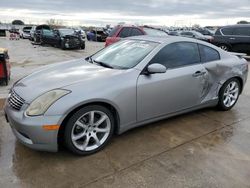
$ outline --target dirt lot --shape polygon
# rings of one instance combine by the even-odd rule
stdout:
[[[25,40],[11,41],[7,38],[0,38],[0,47],[8,48],[12,67],[12,73],[10,85],[8,87],[0,86],[0,98],[4,98],[8,95],[8,90],[15,81],[21,78],[37,69],[42,66],[58,62],[68,61],[69,60],[86,57],[94,53],[104,47],[104,43],[96,42],[86,42],[86,50],[62,50],[57,48],[51,47],[44,47],[36,45],[32,45],[29,40]]]
[[[242,187],[250,187],[250,82],[248,82],[243,94],[234,109],[228,112],[219,112],[214,109],[207,109],[191,113],[145,126],[115,137],[110,144],[103,151],[88,157],[77,157],[63,150],[57,153],[47,153],[30,150],[17,142],[3,116],[3,111],[0,115],[0,187],[94,187],[112,187],[116,188],[123,187],[208,187]],[[51,63],[58,60],[67,60],[73,57],[79,57],[87,55],[91,45],[94,51],[102,45],[98,43],[89,44],[86,51],[66,52],[56,49],[50,50],[46,47],[33,48],[30,44],[22,41],[13,42],[17,47],[11,47],[10,54],[15,64],[19,64],[16,68],[31,67],[46,63]],[[26,53],[27,49],[32,49],[32,54]],[[20,47],[26,50],[14,50]]]

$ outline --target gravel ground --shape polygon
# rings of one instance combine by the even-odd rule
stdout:
[[[26,39],[26,40],[20,39],[22,40],[13,41],[6,38],[0,38],[0,47],[7,48],[9,51],[10,60],[12,68],[11,69],[11,80],[9,86],[5,86],[1,85],[0,88],[0,98],[6,98],[8,91],[14,82],[28,74],[34,72],[34,70],[38,69],[43,66],[55,63],[60,62],[86,57],[96,52],[104,47],[104,43],[96,42],[86,42],[86,50],[60,50],[62,49],[47,46],[47,47],[36,45],[32,45],[30,41]]]

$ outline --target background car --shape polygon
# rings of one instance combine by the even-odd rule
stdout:
[[[23,29],[21,29],[20,34],[20,38],[26,39],[30,39],[31,35],[30,32],[32,28],[33,27],[23,27]]]
[[[31,37],[30,35],[30,40],[35,42],[38,43],[40,42],[40,33],[42,29],[47,30],[52,30],[50,26],[48,25],[40,25],[36,26],[33,26],[31,29],[30,33]]]
[[[108,35],[103,29],[95,29],[97,30],[92,30],[88,32],[87,33],[87,39],[90,41],[92,41],[105,42]]]
[[[199,32],[195,31],[191,30],[193,31],[184,31],[180,32],[180,36],[191,38],[196,38],[194,39],[202,40],[208,42],[212,42],[210,41],[214,38],[212,36],[208,36],[204,35]]]
[[[202,35],[209,36],[214,36],[215,32],[213,32],[205,28],[195,28],[194,31],[196,31],[202,34]]]
[[[33,149],[48,151],[57,151],[61,139],[70,151],[80,155],[89,155],[101,150],[110,140],[115,133],[120,134],[133,128],[149,123],[206,107],[217,107],[221,110],[227,111],[235,106],[247,80],[248,70],[248,62],[239,55],[235,56],[209,43],[193,39],[181,37],[156,37],[140,36],[122,40],[108,47],[85,59],[80,59],[47,67],[24,78],[15,83],[11,90],[5,106],[6,119],[10,122],[13,132],[21,143]]]
[[[14,27],[13,26],[10,30],[9,28],[9,33],[14,33],[20,35],[20,33],[19,29],[18,29]]]
[[[169,35],[166,32],[158,30],[153,28],[147,27],[127,26],[121,25],[119,25],[114,28],[113,29],[110,33],[106,40],[106,42],[105,46],[108,46],[122,39],[122,38],[126,38],[128,37],[144,35],[155,36],[165,37]]]
[[[63,49],[74,49],[78,48],[85,49],[85,41],[80,34],[73,29],[66,29],[50,30],[42,29],[40,33],[41,43],[42,44],[48,44],[50,45],[59,47]]]
[[[250,54],[250,24],[241,24],[243,25],[237,24],[239,25],[226,26],[218,29],[215,34],[214,38],[212,41],[212,43],[218,46],[224,50],[228,51],[241,52]]]
[[[168,35],[173,36],[180,36],[180,33],[177,31],[170,31],[169,30]]]

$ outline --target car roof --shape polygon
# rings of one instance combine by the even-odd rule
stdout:
[[[222,28],[231,28],[244,27],[250,27],[250,24],[238,24],[234,25],[230,25],[221,27]]]
[[[173,36],[169,35],[165,37],[153,36],[144,35],[140,36],[130,37],[123,39],[124,40],[129,39],[136,40],[146,41],[159,43],[160,44],[168,44],[178,42],[191,42],[196,43],[210,47],[217,50],[221,52],[221,49],[210,43],[200,40],[193,38],[184,37],[180,36]]]
[[[193,42],[197,43],[197,39],[187,38],[188,37],[174,36],[167,36],[163,37],[155,36],[141,35],[143,36],[136,36],[127,38],[127,39],[140,40],[148,41],[152,42],[163,43],[178,42],[182,41]]]

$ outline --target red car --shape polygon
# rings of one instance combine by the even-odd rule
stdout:
[[[106,44],[105,45],[106,47],[118,41],[122,38],[126,38],[127,37],[143,35],[158,36],[168,36],[166,35],[168,34],[163,31],[158,30],[153,28],[146,27],[128,26],[122,26],[118,25],[112,30],[106,40]]]
[[[9,59],[8,50],[3,48],[0,48],[0,81],[4,81],[6,85],[8,85],[10,78],[10,73],[11,75],[10,71],[11,67]]]

